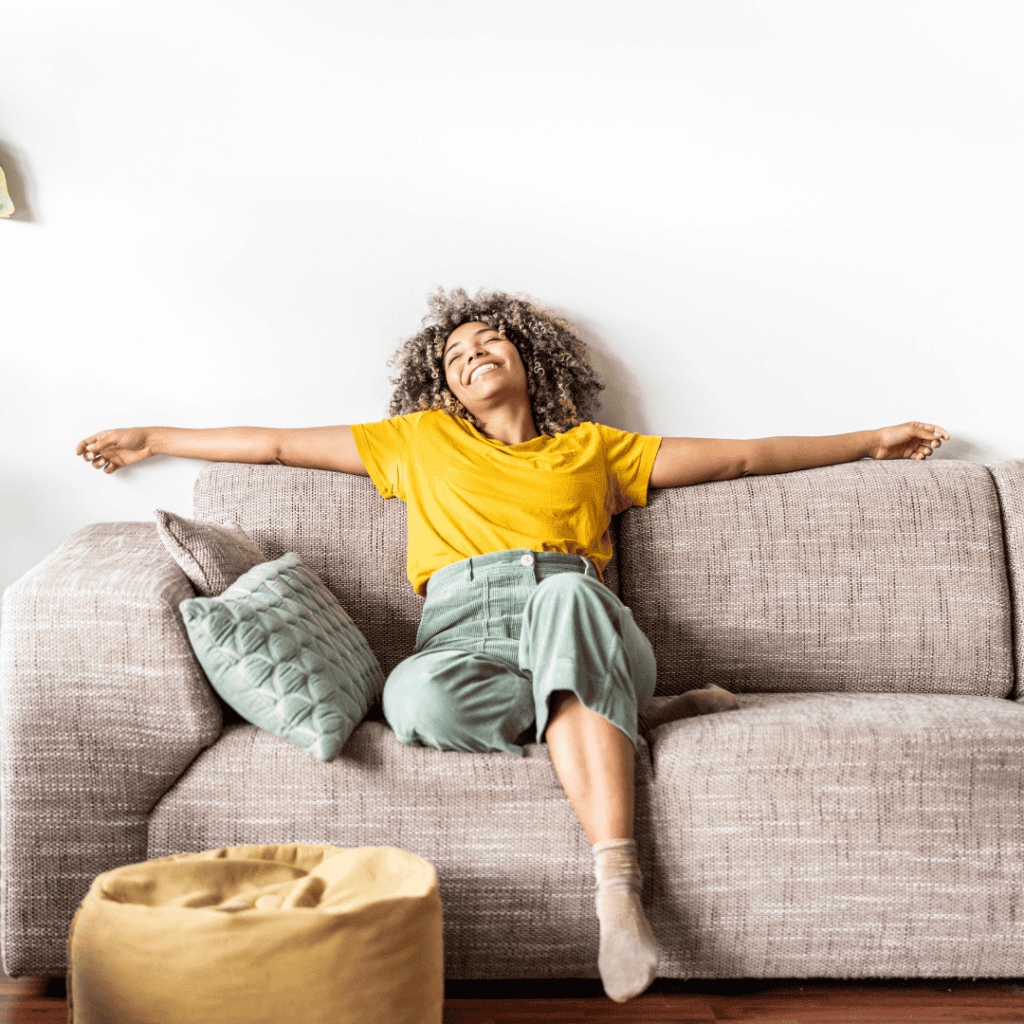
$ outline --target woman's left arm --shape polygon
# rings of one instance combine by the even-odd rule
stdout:
[[[649,484],[653,488],[670,488],[731,479],[751,474],[760,475],[788,472],[867,458],[882,459],[907,458],[924,459],[949,436],[944,429],[933,424],[910,422],[897,426],[825,437],[772,437],[750,440],[735,440],[664,437],[655,458]]]
[[[752,441],[747,471],[756,474],[774,474],[846,462],[868,457],[875,459],[898,459],[909,458],[923,460],[941,445],[942,439],[949,440],[949,433],[943,428],[934,424],[912,421],[900,425],[865,431],[821,437],[770,437]]]

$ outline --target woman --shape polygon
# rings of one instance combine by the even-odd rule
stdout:
[[[386,420],[349,426],[296,429],[234,428],[199,430],[154,427],[106,431],[79,442],[76,453],[108,473],[157,453],[213,460],[280,464],[368,475],[383,497],[406,502],[409,532],[407,575],[416,592],[425,597],[414,653],[390,673],[383,694],[384,715],[402,742],[444,750],[524,752],[518,743],[532,727],[547,746],[556,772],[593,848],[600,929],[599,969],[607,995],[620,1003],[642,993],[657,975],[658,950],[640,902],[641,878],[633,835],[634,759],[639,714],[653,695],[656,668],[653,650],[626,607],[602,582],[611,552],[610,516],[647,502],[647,490],[801,469],[864,458],[926,458],[948,433],[935,425],[918,423],[823,438],[767,438],[754,441],[664,438],[620,431],[592,421],[599,384],[569,323],[546,313],[524,296],[436,290],[423,329],[401,348],[402,369]],[[650,724],[736,705],[730,694],[717,688],[689,693],[669,703]]]

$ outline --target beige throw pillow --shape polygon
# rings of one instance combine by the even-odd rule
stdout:
[[[269,560],[237,524],[231,521],[221,524],[200,520],[188,519],[158,508],[155,512],[158,533],[169,553],[192,583],[198,595],[202,597],[217,597],[250,569]]]

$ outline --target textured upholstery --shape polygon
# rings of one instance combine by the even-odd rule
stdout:
[[[1010,695],[1014,683],[1010,606],[998,495],[986,466],[953,460],[935,462],[863,460],[793,473],[753,477],[653,492],[647,507],[626,510],[620,521],[621,598],[652,643],[659,666],[658,694],[678,693],[713,682],[734,692],[847,691]]]
[[[262,553],[235,523],[225,522],[221,524],[189,519],[158,508],[154,513],[158,533],[168,552],[181,568],[200,597],[217,597],[240,577],[256,565],[266,561]]]
[[[596,976],[598,924],[594,911],[594,876],[589,843],[561,786],[545,745],[526,744],[523,759],[497,753],[442,752],[403,745],[384,722],[363,722],[335,760],[325,765],[248,724],[227,725],[220,741],[203,753],[156,807],[151,818],[149,858],[175,852],[246,844],[226,837],[260,835],[266,843],[312,841],[307,837],[328,836],[337,847],[393,845],[425,859],[437,869],[444,912],[446,978]],[[636,834],[649,834],[650,756],[642,737],[636,763]],[[648,871],[653,850],[651,843],[637,843],[641,871]]]
[[[1007,459],[986,466],[991,472],[1000,503],[1007,574],[1012,616],[1014,643],[1014,676],[1017,681],[1013,696],[1017,702],[1024,702],[1024,687],[1020,684],[1024,676],[1024,459]]]
[[[94,524],[81,530],[4,592],[0,630],[0,905],[5,968],[10,975],[63,974],[70,918],[96,873],[145,858],[150,810],[200,751],[216,741],[222,729],[221,707],[188,643],[177,603],[195,595],[191,584],[160,542],[154,522]]]
[[[1024,968],[1024,866],[1020,807],[1024,796],[1024,707],[1002,698],[955,694],[806,693],[738,694],[739,711],[684,720],[656,729],[650,816],[655,868],[647,878],[650,924],[663,949],[660,975],[670,977],[1020,977]]]
[[[651,639],[658,661],[660,695],[716,682],[737,693],[739,711],[670,722],[640,741],[636,763],[636,833],[646,907],[667,977],[1018,977],[1024,975],[1024,826],[1024,708],[1013,689],[1024,631],[1015,595],[1024,593],[1024,462],[863,462],[651,492],[649,505],[619,515],[607,580]],[[592,853],[542,744],[527,744],[524,759],[406,747],[380,719],[362,722],[334,762],[320,763],[275,737],[225,715],[192,657],[176,607],[192,588],[159,543],[153,523],[89,526],[5,592],[0,639],[3,948],[8,974],[61,974],[67,925],[96,873],[138,860],[233,845],[294,842],[397,846],[434,864],[441,884],[446,977],[598,977]],[[271,559],[296,550],[347,609],[387,672],[412,651],[422,602],[405,579],[405,516],[401,501],[383,501],[367,478],[277,466],[210,464],[198,474],[194,515],[237,522]]]

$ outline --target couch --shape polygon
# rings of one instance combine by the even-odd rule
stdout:
[[[659,670],[655,702],[713,682],[737,694],[738,710],[669,722],[641,735],[636,758],[635,827],[647,915],[660,946],[660,977],[705,978],[1024,977],[1024,710],[1018,685],[1024,653],[1024,459],[978,464],[950,459],[863,461],[658,491],[612,520],[615,553],[605,576],[652,642]],[[444,914],[445,973],[448,979],[598,977],[592,853],[544,747],[529,736],[525,757],[438,751],[399,743],[376,705],[333,761],[323,762],[243,720],[219,700],[192,652],[177,605],[195,592],[148,521],[87,525],[4,592],[0,630],[0,938],[7,975],[62,975],[70,919],[98,872],[169,854],[256,843],[311,842],[348,847],[392,845],[426,858],[438,870]],[[400,500],[383,501],[367,477],[273,465],[211,463],[196,478],[193,517],[236,521],[271,559],[293,550],[319,575],[363,632],[386,674],[412,651],[422,602],[405,579],[406,516]]]

